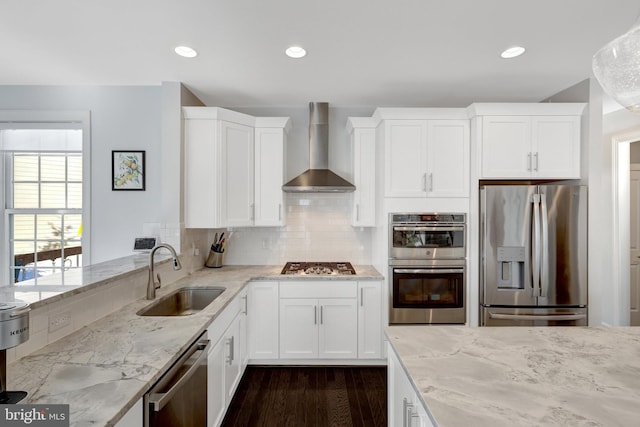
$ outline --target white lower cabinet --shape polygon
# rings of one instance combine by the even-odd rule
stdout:
[[[280,314],[281,318],[280,331],[280,355],[282,359],[348,359],[357,357],[357,308],[355,299],[318,299],[302,298],[300,299],[281,299],[280,304]]]
[[[223,381],[225,376],[225,361],[226,343],[221,339],[210,351],[208,358],[208,364],[207,368],[208,376],[207,399],[208,403],[207,412],[207,423],[208,427],[212,427],[219,426],[223,419],[226,409],[225,404],[226,400],[225,395],[225,382]]]
[[[247,312],[249,347],[248,355],[250,359],[262,360],[275,359],[279,359],[279,289],[278,282],[274,281],[258,281],[249,283],[248,287],[247,302],[248,307]]]
[[[322,299],[318,300],[320,312],[318,330],[318,357],[321,359],[353,359],[357,358],[357,344],[358,340],[357,319],[357,301],[354,299],[344,299]]]
[[[280,359],[357,359],[358,328],[357,301],[357,282],[341,281],[312,282],[292,282],[280,283]]]
[[[240,380],[242,372],[241,335],[242,315],[239,314],[234,320],[227,330],[224,336],[223,341],[226,347],[225,352],[225,371],[224,375],[226,400],[227,404],[230,402]]]
[[[364,281],[358,283],[358,359],[381,359],[383,348],[383,326],[382,281]]]
[[[407,374],[400,363],[393,349],[389,347],[388,352],[388,388],[387,392],[388,400],[388,423],[389,427],[432,427],[434,426],[420,398],[413,387]]]
[[[210,351],[208,358],[207,406],[207,427],[216,427],[220,425],[227,409],[236,390],[246,366],[246,307],[246,291],[243,290],[227,307],[211,325],[208,331],[208,338],[215,343]]]

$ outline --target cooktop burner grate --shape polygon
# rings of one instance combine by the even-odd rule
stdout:
[[[355,275],[356,273],[351,263],[347,262],[287,262],[280,274],[295,275]]]

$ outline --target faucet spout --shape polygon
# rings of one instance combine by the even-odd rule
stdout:
[[[156,281],[154,257],[156,252],[161,248],[169,249],[173,258],[173,270],[180,270],[182,267],[180,261],[176,252],[174,248],[170,245],[166,243],[162,243],[155,246],[151,251],[149,257],[149,274],[147,286],[147,293],[146,298],[149,300],[155,299],[156,295],[156,289],[161,288],[161,282],[159,273],[157,276],[157,281]]]

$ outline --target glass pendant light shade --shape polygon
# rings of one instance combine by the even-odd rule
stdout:
[[[594,74],[604,91],[621,105],[634,113],[640,114],[640,19],[628,32],[610,42],[602,48],[593,56],[592,65]]]

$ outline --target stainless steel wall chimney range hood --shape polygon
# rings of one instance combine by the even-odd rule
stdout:
[[[329,139],[328,141],[329,131],[328,115],[329,109],[328,103],[312,102],[309,105],[309,128],[310,160],[309,169],[303,173],[282,186],[283,191],[288,192],[354,192],[355,186],[328,169]]]

